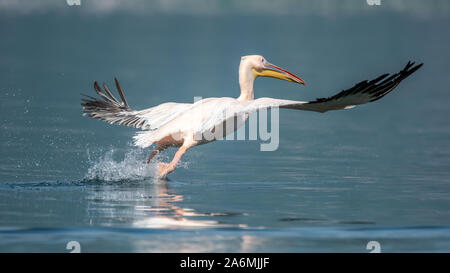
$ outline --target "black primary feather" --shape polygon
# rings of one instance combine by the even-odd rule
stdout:
[[[94,89],[101,99],[96,98],[88,95],[81,94],[87,98],[82,98],[83,114],[85,116],[97,119],[103,120],[111,124],[125,125],[137,128],[141,128],[145,129],[148,124],[146,119],[138,115],[140,113],[131,109],[127,102],[123,91],[117,78],[115,78],[116,87],[122,102],[116,99],[105,83],[103,83],[103,91],[97,81],[94,82]]]
[[[355,95],[359,93],[364,94],[370,94],[371,96],[369,103],[380,99],[390,92],[404,79],[422,67],[423,63],[414,66],[415,63],[409,61],[405,67],[399,72],[388,77],[386,77],[390,74],[384,74],[380,76],[373,80],[369,81],[365,80],[357,84],[350,89],[344,90],[333,96],[326,98],[319,98],[314,101],[309,102],[306,104],[314,104],[327,102],[340,99],[350,95]]]

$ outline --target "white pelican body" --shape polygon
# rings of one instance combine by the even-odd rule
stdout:
[[[87,96],[90,99],[82,99],[83,112],[85,116],[104,120],[112,124],[125,125],[143,129],[134,136],[136,145],[145,148],[154,144],[158,145],[148,158],[147,163],[157,154],[167,148],[173,146],[180,147],[170,163],[160,163],[158,177],[164,177],[169,173],[173,171],[184,153],[191,147],[213,141],[218,138],[211,138],[216,128],[220,128],[230,120],[236,117],[238,121],[234,128],[228,128],[222,136],[235,130],[244,124],[248,117],[249,113],[262,109],[274,107],[321,112],[332,110],[352,108],[357,105],[377,100],[389,93],[405,78],[420,68],[422,64],[413,67],[414,63],[408,63],[403,70],[389,77],[385,74],[369,82],[364,81],[329,98],[322,98],[309,102],[264,98],[254,99],[254,80],[258,77],[271,77],[302,84],[306,83],[297,76],[279,67],[267,62],[265,58],[259,55],[249,55],[241,58],[239,70],[239,81],[241,92],[239,98],[224,97],[203,99],[194,103],[165,103],[144,110],[136,111],[129,107],[118,81],[114,79],[122,102],[118,101],[109,90],[107,86],[103,83],[104,91],[103,92],[96,81],[93,87],[103,100]]]
[[[170,135],[175,140],[187,140],[189,139],[196,140],[197,144],[204,144],[216,140],[208,138],[195,136],[202,136],[205,134],[214,133],[214,128],[219,127],[227,121],[222,118],[224,113],[230,114],[235,113],[244,123],[247,119],[248,115],[242,112],[245,109],[246,103],[230,97],[223,97],[219,98],[209,98],[203,99],[192,104],[180,106],[183,110],[176,118],[170,119],[155,131],[143,131],[134,136],[136,145],[145,148],[159,141]],[[243,122],[238,123],[242,126]]]

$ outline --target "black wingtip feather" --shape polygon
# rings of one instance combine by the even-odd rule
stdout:
[[[119,101],[113,96],[112,92],[111,92],[105,82],[104,84],[103,82],[103,86],[105,91],[110,99],[117,103],[119,103]]]
[[[97,81],[94,81],[94,89],[99,95],[101,92],[101,90],[99,85]]]
[[[339,100],[344,97],[360,93],[363,94],[370,94],[371,98],[370,102],[375,101],[380,99],[389,93],[397,87],[400,83],[403,80],[422,67],[423,63],[416,65],[415,66],[415,62],[409,61],[400,72],[391,75],[387,73],[382,75],[375,79],[370,81],[363,81],[357,84],[350,89],[344,90],[333,96],[326,98],[319,98],[314,101],[309,102],[308,104],[313,104],[326,102],[334,100]]]
[[[113,95],[107,85],[103,82],[103,91],[97,81],[94,81],[94,90],[101,98],[96,98],[88,95],[82,94],[81,103],[83,115],[89,117],[102,120],[112,124],[116,124],[130,126],[137,128],[147,128],[147,120],[138,115],[136,111],[130,109],[127,102],[123,91],[119,83],[117,78],[114,78],[117,90],[123,102],[118,101]]]
[[[117,77],[114,77],[115,82],[116,86],[116,87],[123,102],[125,107],[128,107],[128,104],[122,89],[118,80]]]

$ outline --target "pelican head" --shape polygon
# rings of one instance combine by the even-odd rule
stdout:
[[[307,83],[299,77],[294,74],[289,72],[282,68],[272,64],[266,60],[263,56],[259,55],[248,55],[250,56],[245,56],[241,58],[241,66],[245,67],[250,68],[254,78],[261,77],[270,77],[292,82],[301,84],[305,85]]]
[[[241,58],[239,69],[239,81],[241,93],[238,99],[239,101],[254,100],[254,93],[253,89],[254,81],[257,77],[270,77],[305,85],[306,83],[299,77],[289,72],[288,71],[270,63],[261,55],[249,55]]]

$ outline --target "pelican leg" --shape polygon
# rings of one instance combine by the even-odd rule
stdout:
[[[179,161],[184,154],[191,146],[188,146],[184,145],[180,147],[174,156],[174,157],[170,163],[162,163],[164,162],[159,163],[159,171],[157,177],[159,178],[163,178],[168,174],[175,170],[176,167]]]
[[[158,154],[162,151],[166,149],[169,146],[160,144],[155,148],[154,152],[153,150],[152,152],[147,159],[146,163],[149,164],[152,158]]]

